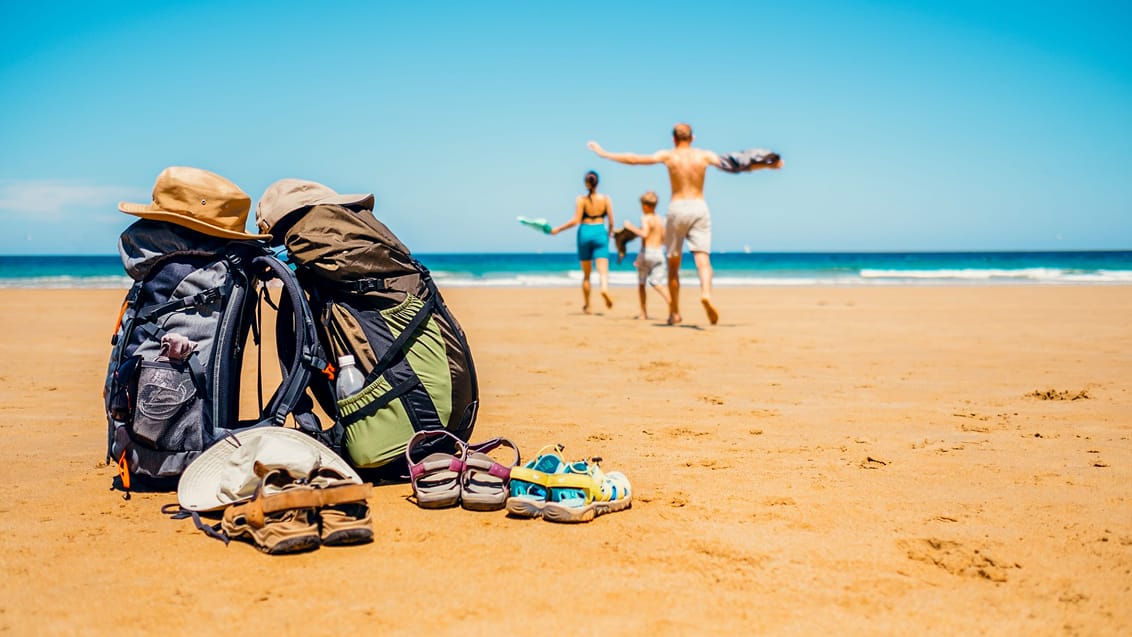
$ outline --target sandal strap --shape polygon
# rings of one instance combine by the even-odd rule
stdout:
[[[555,455],[561,457],[565,446],[559,443],[549,445],[546,445],[537,452],[535,456],[536,459],[544,455]]]
[[[348,503],[367,501],[372,494],[372,485],[368,483],[359,484],[348,483],[315,489],[319,496],[319,507],[331,506]]]
[[[521,462],[521,455],[518,447],[513,442],[506,438],[502,437],[497,437],[489,440],[474,444],[470,443],[466,446],[469,452],[487,453],[503,446],[511,448],[515,454],[515,459],[511,466],[518,466]]]
[[[467,468],[485,472],[495,477],[505,480],[509,479],[511,475],[512,467],[502,465],[484,454],[479,454],[469,457],[466,463]]]
[[[257,527],[264,526],[267,514],[276,513],[293,509],[306,509],[317,508],[321,505],[318,490],[307,486],[302,486],[288,489],[279,493],[257,497],[252,500],[230,506],[225,512],[225,516],[237,517],[243,516],[250,525]]]
[[[415,483],[421,476],[446,470],[458,473],[463,471],[466,463],[459,458],[448,454],[435,454],[430,456],[420,463],[410,465],[409,468],[411,480]]]
[[[231,521],[242,516],[251,527],[261,528],[265,525],[267,515],[295,509],[316,509],[348,503],[367,501],[372,494],[372,485],[368,483],[359,484],[349,483],[324,488],[303,485],[286,489],[282,492],[256,498],[247,502],[233,505],[226,510],[224,516]]]
[[[565,473],[563,474],[555,474],[550,477],[547,485],[549,489],[575,489],[581,491],[585,494],[585,503],[588,504],[600,498],[600,485],[595,481],[593,477],[587,474]]]
[[[521,462],[521,454],[517,445],[508,439],[503,437],[497,437],[481,443],[473,444],[469,444],[467,447],[470,452],[485,454],[500,447],[509,447],[514,451],[515,457],[510,467],[518,466]]]
[[[462,440],[445,429],[427,429],[418,431],[411,437],[406,446],[404,453],[407,465],[410,470],[410,477],[413,473],[413,466],[421,464],[412,460],[412,452],[416,449],[417,445],[429,438],[439,436],[445,436],[451,438],[455,444],[456,454],[443,454],[460,458],[467,454],[467,444]]]
[[[355,482],[333,468],[324,467],[317,470],[307,483],[318,491],[321,507],[347,503],[365,501],[372,495],[372,484]]]
[[[509,475],[512,480],[520,480],[545,487],[548,485],[549,477],[557,474],[551,474],[524,467],[514,467],[510,469]]]

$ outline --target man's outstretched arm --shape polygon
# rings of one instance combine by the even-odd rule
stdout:
[[[640,155],[632,153],[612,153],[605,151],[597,142],[591,141],[587,143],[587,147],[601,157],[625,164],[636,165],[644,165],[662,163],[664,162],[664,151],[658,151],[650,155]]]

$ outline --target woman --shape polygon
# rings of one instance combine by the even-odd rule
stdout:
[[[607,308],[612,308],[613,302],[608,290],[608,241],[613,232],[614,221],[610,197],[596,193],[599,178],[596,172],[590,171],[585,174],[585,184],[588,191],[587,195],[577,197],[575,214],[571,220],[551,230],[550,234],[555,235],[576,225],[578,226],[577,241],[577,250],[583,276],[582,288],[584,300],[583,313],[590,314],[590,276],[593,263],[596,262],[600,283],[601,294]]]

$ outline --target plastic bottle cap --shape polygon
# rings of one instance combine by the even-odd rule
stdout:
[[[338,358],[338,364],[340,368],[347,365],[355,365],[355,359],[353,355],[343,355]]]

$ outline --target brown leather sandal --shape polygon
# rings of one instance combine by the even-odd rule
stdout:
[[[261,550],[269,554],[285,554],[317,549],[321,543],[317,512],[321,500],[319,491],[313,487],[296,482],[285,470],[277,469],[263,476],[251,500],[230,506],[224,511],[221,528],[229,538],[249,540]]]
[[[373,491],[370,483],[358,484],[352,481],[333,468],[325,467],[316,470],[308,482],[318,493],[321,524],[321,544],[326,545],[348,545],[373,542],[372,515],[367,501]]]

